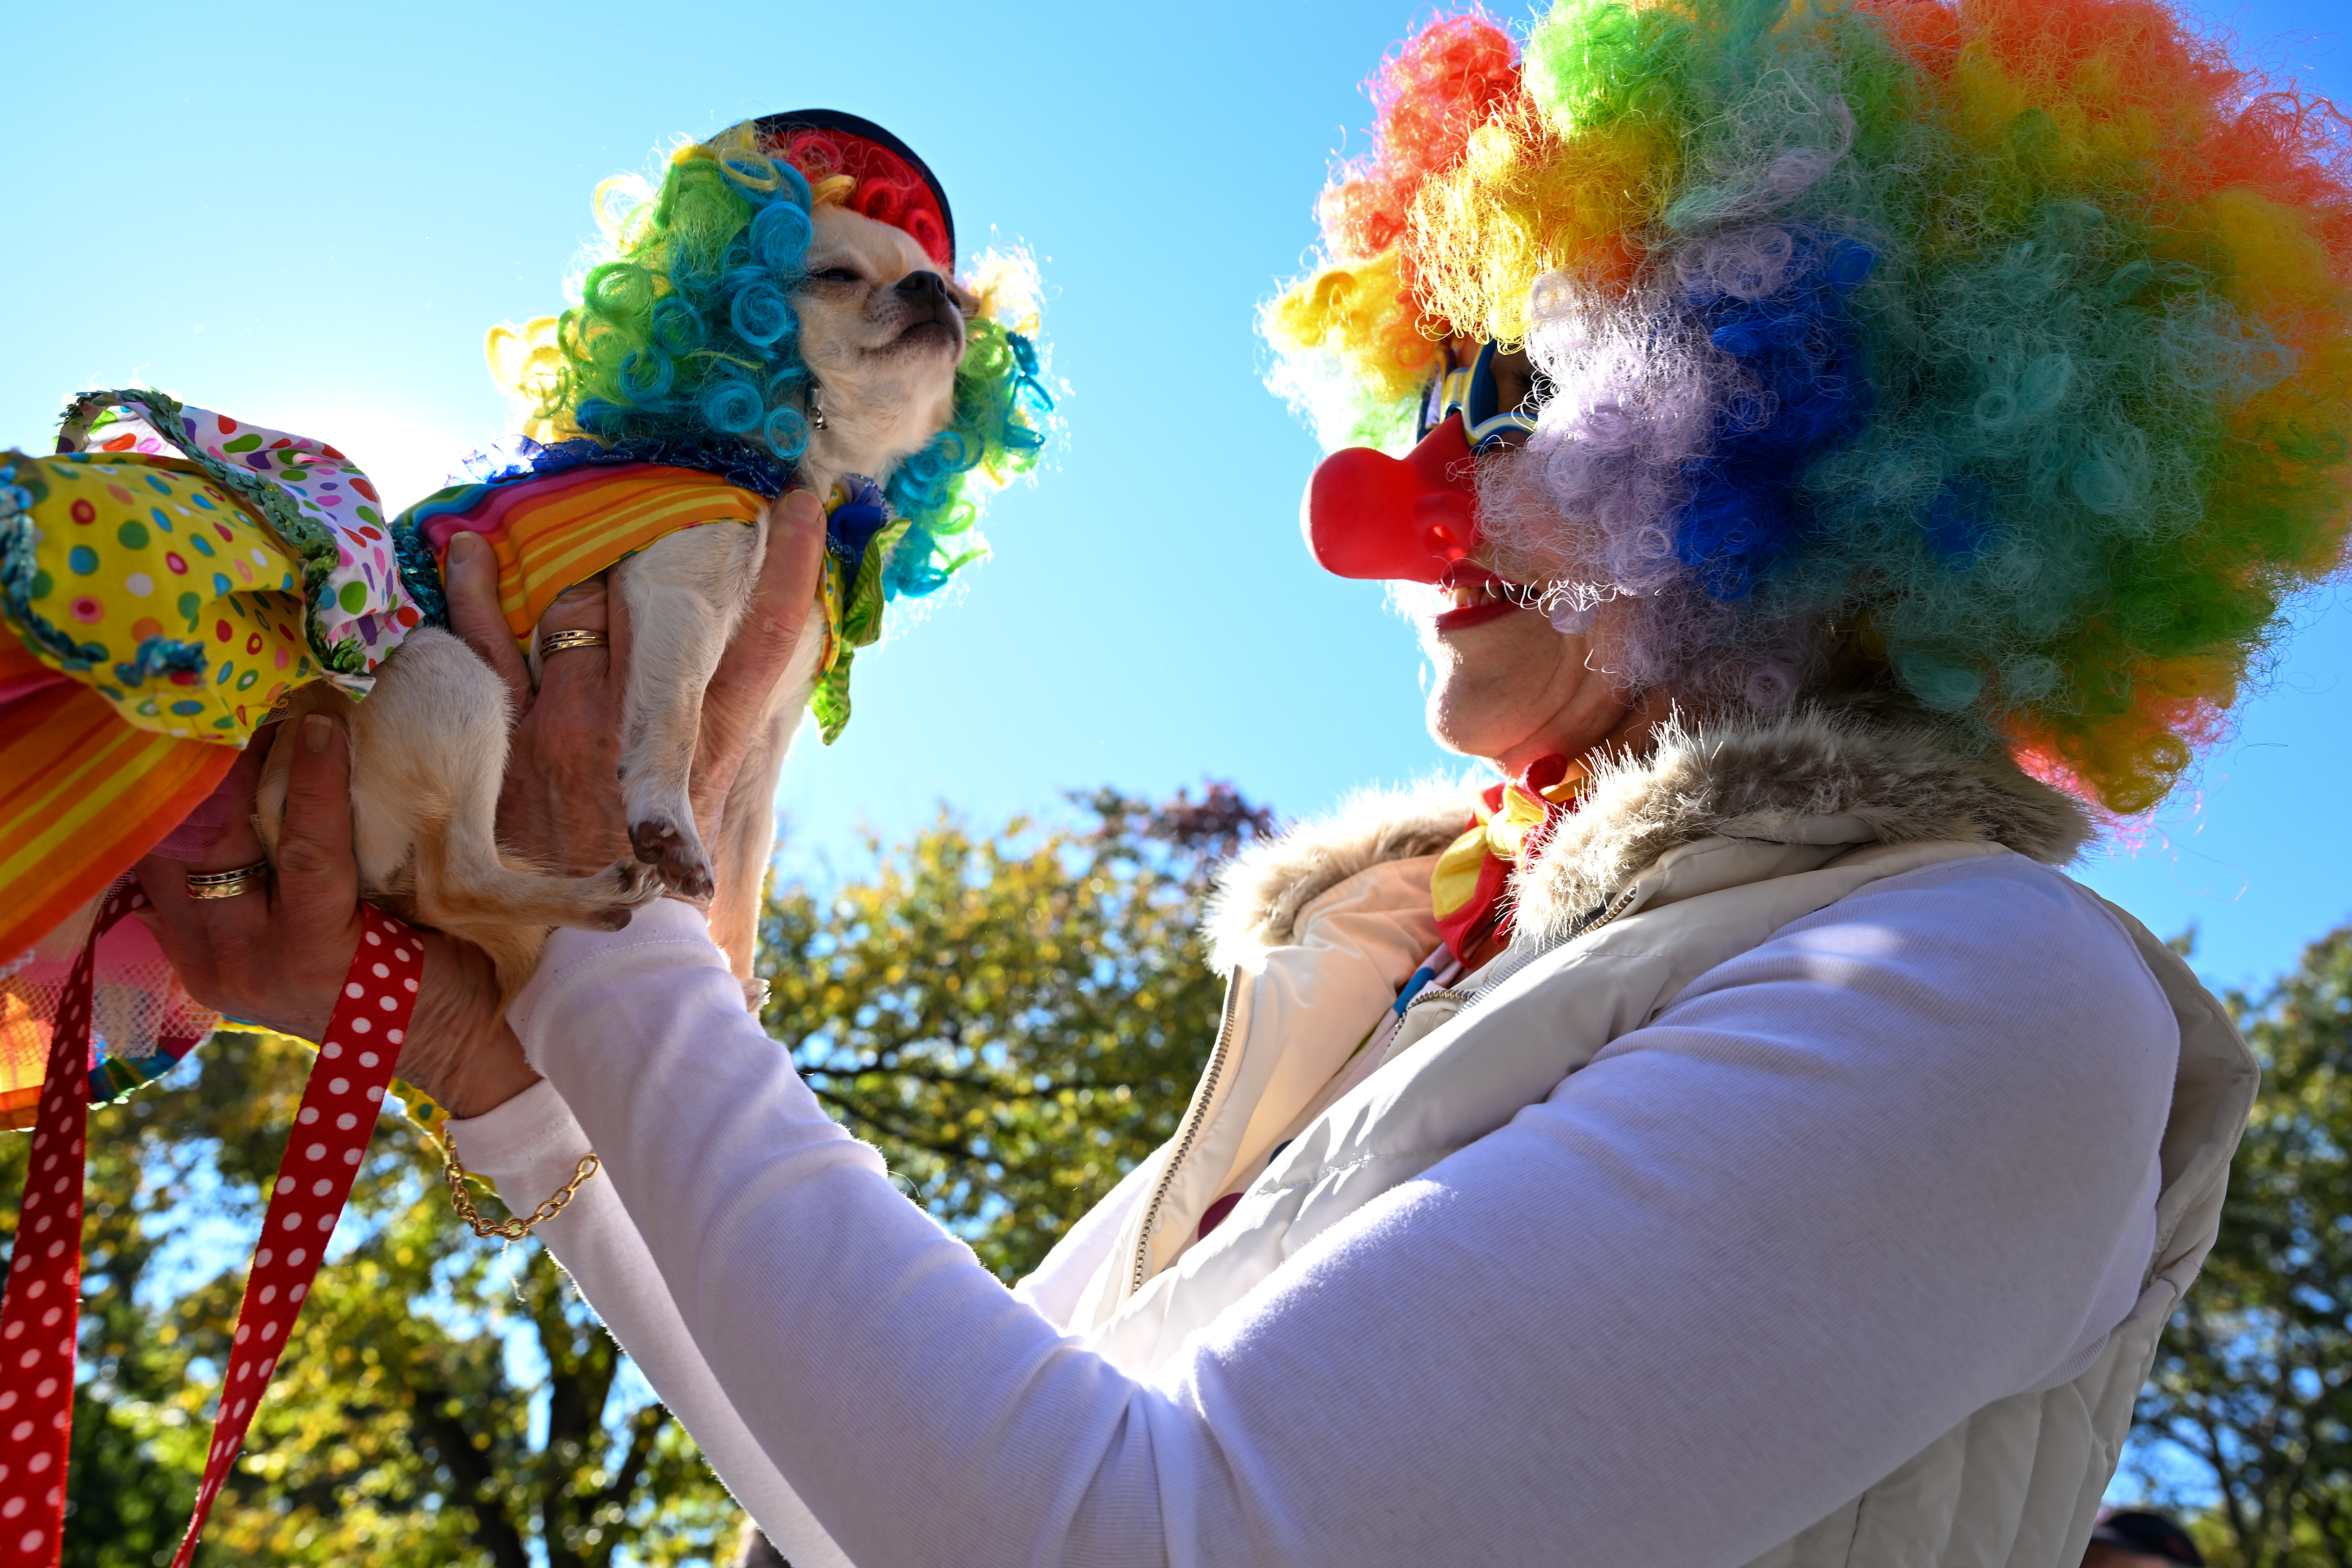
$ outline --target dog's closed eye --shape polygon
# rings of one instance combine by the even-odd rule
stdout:
[[[863,281],[857,273],[845,267],[835,266],[815,270],[808,274],[809,280],[836,283],[856,283]]]

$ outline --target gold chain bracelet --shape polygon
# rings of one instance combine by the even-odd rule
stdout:
[[[574,1176],[526,1218],[511,1218],[500,1223],[483,1219],[465,1183],[469,1174],[459,1160],[455,1141],[445,1134],[446,1162],[444,1174],[450,1188],[452,1204],[460,1218],[480,1238],[501,1238],[510,1241],[523,1239],[533,1228],[561,1214],[583,1185],[601,1170],[601,1159],[593,1150],[578,1161]]]

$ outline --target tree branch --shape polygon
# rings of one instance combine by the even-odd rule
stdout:
[[[657,1401],[643,1407],[632,1416],[630,1441],[621,1465],[612,1472],[612,1479],[598,1498],[599,1512],[605,1506],[616,1507],[625,1513],[635,1492],[641,1473],[646,1469],[661,1428],[671,1416],[666,1406]]]
[[[412,1398],[413,1421],[431,1441],[453,1476],[458,1496],[464,1498],[475,1522],[470,1533],[498,1568],[533,1568],[522,1535],[499,1500],[493,1469],[460,1420],[442,1414],[442,1407],[454,1400],[448,1389],[428,1386],[417,1389]]]
[[[812,1093],[823,1103],[838,1106],[854,1118],[881,1130],[900,1143],[955,1162],[971,1162],[977,1158],[966,1145],[941,1144],[906,1126],[895,1124],[863,1103],[815,1084],[808,1084]]]

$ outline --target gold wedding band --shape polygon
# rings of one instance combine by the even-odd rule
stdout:
[[[608,646],[609,640],[605,633],[592,630],[570,630],[549,634],[541,640],[539,651],[542,657],[556,652],[580,648]]]
[[[201,900],[224,899],[241,895],[265,883],[269,873],[268,862],[265,861],[247,866],[226,871],[189,874],[184,880],[189,897]]]

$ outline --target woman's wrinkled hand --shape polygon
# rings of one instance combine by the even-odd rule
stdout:
[[[451,540],[445,565],[445,584],[452,630],[505,682],[516,716],[499,807],[498,837],[501,845],[540,870],[557,875],[588,875],[632,854],[618,777],[619,722],[630,639],[625,609],[601,575],[561,593],[540,621],[541,634],[574,631],[604,633],[608,645],[567,650],[546,657],[537,690],[499,605],[496,554],[478,535],[461,532]]]
[[[314,712],[293,723],[270,726],[257,733],[224,783],[231,795],[224,830],[197,861],[184,863],[150,855],[134,868],[152,910],[142,912],[193,998],[224,1015],[316,1041],[321,1038],[361,936],[349,800],[350,747],[341,717]],[[290,745],[293,754],[275,877],[235,897],[202,900],[190,897],[185,880],[190,873],[227,871],[263,862],[263,850],[253,824],[255,794],[268,747]]]
[[[699,831],[707,845],[716,845],[726,800],[758,732],[760,721],[803,634],[824,636],[823,625],[810,626],[822,578],[827,521],[821,501],[808,491],[792,491],[778,499],[772,511],[769,542],[751,603],[705,693],[689,790]]]
[[[141,912],[192,998],[231,1019],[257,1024],[316,1042],[323,1038],[359,941],[358,873],[352,850],[348,730],[339,714],[315,712],[258,734],[228,775],[227,826],[198,860],[184,862],[150,855],[135,870],[152,907]],[[425,934],[425,976],[395,1071],[458,1116],[480,1114],[537,1081],[503,1015],[488,957],[469,946],[430,931]],[[262,886],[230,898],[198,900],[187,894],[188,874],[241,868],[264,860],[252,821],[261,768],[272,746],[294,747],[275,874]]]
[[[467,534],[451,543],[446,580],[452,628],[505,681],[520,717],[512,733],[498,823],[501,844],[543,871],[586,876],[631,853],[617,768],[631,636],[625,602],[600,578],[560,596],[541,622],[541,634],[573,630],[604,632],[609,645],[567,650],[544,659],[537,690],[499,607],[495,556],[488,547]],[[765,706],[810,619],[821,577],[825,520],[821,503],[804,491],[781,497],[772,508],[769,540],[751,604],[704,695],[690,788],[698,830],[707,845],[715,846],[726,800]]]

